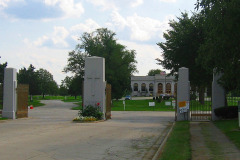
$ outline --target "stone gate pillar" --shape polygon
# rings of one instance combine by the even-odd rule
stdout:
[[[213,120],[218,120],[218,116],[217,118],[214,112],[214,109],[225,106],[225,91],[223,87],[219,85],[218,81],[221,77],[222,75],[221,73],[215,74],[214,72],[213,76],[212,89],[212,120],[215,121]]]
[[[83,108],[84,108],[89,105],[96,107],[99,107],[104,116],[103,118],[105,119],[106,107],[106,100],[105,91],[106,87],[105,74],[105,59],[101,57],[97,57],[93,56],[95,57],[87,57],[85,60],[85,66],[84,85],[84,91]]]
[[[181,104],[183,102],[189,102],[190,98],[190,90],[189,73],[189,69],[184,67],[180,68],[179,69],[178,75],[179,75],[177,84],[177,121],[182,121],[191,119],[190,118],[190,113],[188,108],[185,113],[180,111],[180,107],[183,107],[178,104]]]
[[[3,106],[2,117],[12,119],[16,119],[17,100],[17,95],[16,91],[17,85],[17,70],[14,68],[5,68],[4,73],[4,80],[3,97]]]

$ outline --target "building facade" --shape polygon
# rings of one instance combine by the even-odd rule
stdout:
[[[174,76],[169,76],[157,74],[154,76],[131,76],[132,97],[133,96],[151,96],[155,97],[161,95],[159,94],[164,94],[175,95],[176,93],[177,88],[177,84]]]

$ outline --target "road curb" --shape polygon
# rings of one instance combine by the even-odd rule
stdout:
[[[167,140],[169,136],[172,131],[173,128],[175,124],[175,121],[169,130],[163,141],[159,147],[157,151],[152,159],[153,160],[158,160],[159,158],[159,156],[163,148],[164,147]]]

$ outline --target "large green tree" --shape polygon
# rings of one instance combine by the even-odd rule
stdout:
[[[194,14],[189,18],[188,13],[182,13],[180,17],[179,16],[177,21],[174,20],[169,22],[170,28],[164,35],[166,42],[162,42],[157,44],[161,48],[163,52],[162,57],[163,55],[163,60],[158,58],[158,62],[166,69],[170,70],[172,74],[177,74],[179,68],[184,67],[189,68],[189,77],[191,84],[192,88],[198,87],[200,95],[199,99],[201,103],[204,103],[204,90],[209,84],[211,82],[212,74],[210,73],[198,63],[197,64],[197,59],[199,55],[198,51],[200,47],[204,42],[203,24],[204,18],[199,14]]]
[[[131,89],[130,82],[130,78],[132,74],[136,71],[136,65],[135,54],[136,54],[134,50],[129,50],[123,45],[118,43],[116,37],[115,39],[116,34],[106,28],[101,28],[91,33],[83,33],[79,40],[81,42],[76,46],[76,50],[69,53],[70,58],[68,59],[68,63],[67,67],[63,70],[67,72],[69,71],[74,72],[82,76],[84,72],[84,60],[86,56],[97,56],[105,58],[105,65],[106,81],[112,85],[112,98],[118,99],[122,97],[126,91]]]
[[[31,63],[27,69],[24,67],[19,70],[18,75],[18,83],[21,84],[29,84],[29,94],[32,95],[36,95],[41,93],[39,89],[39,80],[37,72],[36,73],[35,68]]]
[[[41,68],[38,70],[37,71],[39,82],[39,86],[40,86],[39,88],[43,97],[44,98],[46,94],[49,94],[54,95],[58,93],[58,86],[56,82],[55,80],[54,82],[53,76],[50,72],[45,69]]]
[[[197,7],[205,19],[204,24],[205,37],[205,41],[202,45],[199,51],[201,56],[199,59],[204,67],[205,67],[209,70],[213,70],[213,68],[216,68],[216,72],[222,72],[223,74],[222,79],[221,77],[220,82],[228,92],[235,89],[240,89],[240,77],[239,79],[240,71],[240,22],[240,0],[197,0]]]
[[[3,63],[0,63],[0,84],[3,83],[4,79],[4,70],[7,66],[7,62]],[[0,57],[1,59],[1,55]]]
[[[159,69],[151,69],[148,73],[147,75],[150,76],[155,76],[156,74],[160,74],[161,70]]]
[[[61,91],[65,91],[63,90],[67,91],[67,94],[70,95],[75,96],[75,100],[77,97],[77,95],[81,95],[82,93],[82,86],[83,82],[82,84],[83,80],[82,77],[78,75],[76,75],[71,77],[67,76],[66,76],[64,80],[62,80],[62,83],[60,87]]]

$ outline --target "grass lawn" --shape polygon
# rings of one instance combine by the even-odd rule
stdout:
[[[73,103],[79,105],[77,107],[73,107],[72,110],[78,110],[82,109],[82,102],[77,102],[79,103]]]
[[[8,118],[2,118],[0,115],[0,120],[6,120]]]
[[[163,151],[160,156],[160,160],[189,160],[191,159],[191,155],[190,136],[190,126],[188,121],[184,121],[182,122],[176,122],[174,127],[167,141],[165,147],[164,145]]]
[[[35,95],[34,97],[33,95],[33,100],[61,100],[65,102],[77,102],[82,100],[81,96],[77,96],[75,100],[75,97],[73,96],[45,96],[44,98],[40,95]]]
[[[175,111],[172,106],[167,106],[166,107],[165,102],[171,102],[171,100],[167,100],[160,103],[159,103],[155,101],[155,106],[156,107],[149,107],[149,102],[154,102],[153,100],[126,100],[125,103],[125,110],[128,111]],[[124,111],[123,101],[121,100],[113,100],[112,109],[112,111]]]
[[[32,101],[28,101],[28,105],[31,106],[29,105],[33,105],[33,107],[45,106],[44,105],[46,104],[41,103],[40,100],[34,100],[31,102]]]
[[[238,119],[234,119],[236,120],[223,120],[215,121],[214,123],[228,138],[229,136],[229,138],[240,150],[240,131],[238,121]]]

